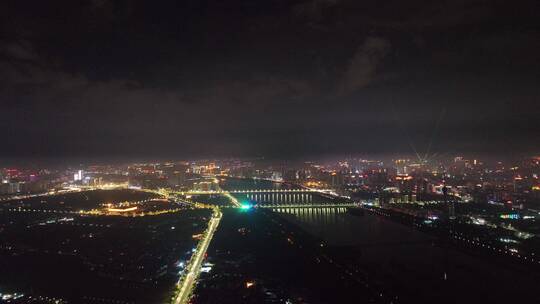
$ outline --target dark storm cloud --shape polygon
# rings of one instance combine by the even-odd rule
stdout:
[[[2,153],[6,155],[135,155],[139,156],[268,155],[279,157],[322,153],[411,152],[411,141],[418,150],[494,150],[510,142],[514,150],[535,151],[540,128],[533,121],[539,112],[539,24],[534,12],[538,5],[534,0],[512,4],[502,1],[363,1],[341,0],[279,1],[163,1],[158,4],[145,1],[67,1],[39,2],[29,6],[18,2],[0,5],[0,98],[2,105],[1,128],[6,131]]]
[[[294,14],[300,17],[304,17],[310,20],[315,20],[320,21],[323,17],[325,10],[330,9],[336,6],[341,0],[311,0],[303,2],[297,4],[292,7],[292,10]]]
[[[37,59],[36,53],[32,48],[31,43],[27,41],[21,41],[17,42],[12,42],[1,45],[0,52],[4,56],[5,56],[14,60],[28,60],[32,61]]]
[[[343,81],[339,87],[339,92],[342,94],[350,93],[365,87],[371,83],[376,75],[377,69],[380,63],[388,53],[390,48],[390,44],[386,39],[375,37],[368,37],[358,48],[351,59],[349,64],[346,69]]]

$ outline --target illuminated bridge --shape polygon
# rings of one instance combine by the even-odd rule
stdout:
[[[242,204],[255,205],[261,208],[320,208],[339,207],[344,208],[346,207],[357,206],[357,204],[341,198],[326,195],[321,197],[320,193],[302,192],[294,192],[290,193],[278,192],[276,193],[260,193],[238,194],[235,195],[240,201],[247,200],[247,202]]]
[[[234,194],[249,194],[262,193],[266,194],[275,193],[322,193],[331,194],[335,190],[329,189],[256,189],[252,190],[214,190],[202,191],[194,190],[183,192],[183,194],[192,195],[199,195],[222,194],[227,194],[225,193]]]
[[[262,208],[310,208],[345,207],[355,206],[358,205],[338,196],[333,190],[327,189],[305,189],[265,189],[243,190],[231,190],[195,191],[184,192],[183,195],[221,195],[229,197],[234,207],[239,207],[251,205],[255,205]]]
[[[285,207],[306,206],[314,207],[321,206],[321,207],[333,205],[339,206],[348,204],[349,203],[339,199],[332,199],[321,197],[319,193],[303,192],[279,192],[275,193],[256,193],[242,194],[246,199],[257,204],[257,205],[262,207],[267,206]]]
[[[357,203],[347,202],[343,202],[339,203],[326,203],[304,204],[277,204],[269,203],[257,204],[256,206],[260,208],[283,209],[301,209],[310,208],[308,209],[318,208],[322,209],[327,208],[341,208],[345,209],[347,207],[357,207],[358,205]]]

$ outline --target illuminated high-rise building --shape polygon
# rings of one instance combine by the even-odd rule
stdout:
[[[74,174],[74,181],[81,181],[84,177],[84,171],[82,170],[78,170],[77,173]]]

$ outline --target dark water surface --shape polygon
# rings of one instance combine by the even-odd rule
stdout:
[[[370,289],[384,294],[385,302],[406,303],[540,303],[540,294],[535,290],[540,278],[539,270],[526,265],[515,264],[503,259],[453,246],[446,241],[383,217],[368,213],[363,216],[352,215],[344,208],[332,208],[273,208],[273,215],[283,219],[292,226],[299,228],[312,237],[321,239],[326,245],[323,256],[329,256],[333,263],[353,280],[368,282]],[[271,182],[235,179],[229,179],[221,186],[227,190],[270,189],[278,189],[291,186]],[[266,201],[272,203],[272,197],[266,197]],[[333,293],[330,288],[326,293]],[[357,303],[352,298],[350,303]]]
[[[498,303],[519,301],[515,303],[540,303],[540,297],[535,290],[536,283],[540,277],[536,269],[528,269],[524,266],[506,264],[493,258],[471,252],[464,252],[442,242],[435,237],[382,217],[368,213],[363,216],[355,216],[337,208],[314,216],[298,210],[278,213],[290,222],[297,225],[310,234],[321,238],[331,247],[335,247],[335,258],[346,267],[364,269],[372,279],[391,292],[399,296],[402,302],[411,303],[426,303],[432,301],[436,303]]]

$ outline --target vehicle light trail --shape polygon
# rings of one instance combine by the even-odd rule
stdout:
[[[214,233],[216,230],[222,217],[221,211],[217,208],[215,208],[205,236],[199,243],[195,252],[186,268],[187,272],[180,280],[177,284],[180,288],[180,289],[174,301],[175,304],[179,304],[188,303],[195,283],[200,273],[201,267],[204,257]]]

